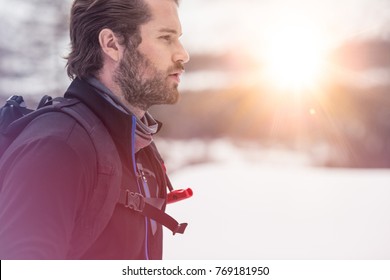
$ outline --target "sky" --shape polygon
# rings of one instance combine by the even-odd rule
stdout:
[[[200,0],[194,1],[182,0],[180,8],[181,19],[184,31],[183,41],[189,49],[195,52],[212,51],[220,52],[245,46],[253,50],[266,40],[270,33],[278,32],[280,26],[303,25],[310,26],[327,39],[327,44],[337,44],[340,40],[357,37],[363,37],[376,35],[385,36],[390,28],[390,1],[384,0],[324,0],[318,1],[304,0]]]
[[[234,0],[181,0],[179,11],[183,28],[182,42],[192,57],[202,53],[220,54],[231,53],[243,55],[241,59],[252,60],[256,63],[268,65],[269,73],[249,73],[255,74],[254,78],[248,78],[250,82],[270,74],[270,80],[286,77],[286,85],[290,87],[297,81],[316,83],[317,79],[310,74],[319,72],[318,61],[324,57],[324,53],[338,46],[345,40],[378,36],[386,39],[390,33],[390,1],[385,0]],[[183,78],[182,89],[199,89],[224,86],[231,77],[217,73],[204,73],[189,74]],[[29,11],[34,11],[28,1],[20,0],[11,2],[4,0],[0,0],[0,16],[7,17],[6,24],[12,26],[26,18]],[[59,49],[52,63],[64,69],[65,61],[61,58],[68,53],[68,41],[55,42]],[[15,34],[9,34],[5,28],[2,40],[12,41],[18,44],[21,40],[18,36],[24,36],[23,32]],[[30,86],[28,91],[37,93],[42,91],[42,81],[38,79],[36,83],[32,80],[26,80]],[[299,57],[305,57],[310,54],[304,63],[306,68],[296,70],[296,64],[302,62],[293,59]],[[16,91],[26,91],[16,82],[6,86],[15,87]],[[44,19],[48,21],[53,19],[49,11],[45,11]],[[66,86],[69,81],[64,73],[61,83]],[[292,67],[284,71],[287,59]],[[303,74],[299,76],[292,76],[291,72]],[[58,84],[58,76],[54,76],[53,80]],[[70,8],[71,0],[66,0],[69,4],[66,10]],[[285,52],[290,52],[287,57],[283,56]],[[245,72],[245,77],[250,76]],[[46,72],[56,72],[44,70]],[[56,87],[55,82],[52,87]]]
[[[181,0],[179,11],[184,31],[183,40],[187,48],[193,52],[216,51],[222,51],[239,46],[257,44],[267,39],[269,33],[277,32],[280,25],[306,24],[315,28],[331,41],[336,42],[341,39],[359,36],[385,35],[389,32],[390,20],[390,1],[386,0],[266,0]],[[0,15],[12,15],[13,21],[23,19],[32,8],[27,1],[18,1],[12,2],[5,0],[0,0]],[[50,14],[46,12],[45,18],[50,19]],[[69,6],[72,1],[68,0]]]
[[[199,89],[215,87],[222,85],[240,83],[247,85],[269,84],[272,88],[276,87],[284,90],[295,91],[316,86],[326,79],[331,74],[334,78],[334,70],[339,68],[329,63],[328,58],[334,50],[347,41],[375,38],[388,39],[390,32],[390,1],[386,0],[265,0],[203,0],[191,1],[181,0],[180,13],[184,33],[182,40],[190,55],[196,55],[200,53],[225,54],[234,54],[246,62],[253,62],[262,68],[261,72],[248,69],[248,73],[234,73],[230,76],[216,72],[208,73],[197,73],[184,76],[182,85],[184,89]],[[362,73],[352,73],[342,72],[342,79],[355,84],[360,87],[369,87],[375,85],[388,83],[388,69],[381,71]],[[357,79],[358,74],[363,74]]]

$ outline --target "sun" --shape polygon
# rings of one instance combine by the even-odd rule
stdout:
[[[321,33],[316,30],[308,24],[293,22],[287,24],[278,26],[272,29],[264,41],[264,47],[262,57],[264,65],[264,74],[266,79],[274,86],[278,88],[294,92],[314,87],[319,83],[324,74],[326,61],[326,44],[325,37],[321,36]]]

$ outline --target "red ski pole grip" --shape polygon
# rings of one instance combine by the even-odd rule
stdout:
[[[174,190],[167,194],[167,204],[176,202],[189,198],[193,195],[193,192],[191,188],[186,188],[188,189],[184,189]]]

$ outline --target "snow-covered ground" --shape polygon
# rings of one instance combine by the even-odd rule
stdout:
[[[176,188],[192,187],[195,195],[189,200],[168,205],[167,211],[180,222],[189,222],[186,234],[173,236],[166,230],[164,259],[390,259],[390,170],[365,170],[331,169],[311,167],[303,157],[287,153],[251,148],[238,148],[225,141],[218,141],[207,144],[208,161],[179,168],[170,175]],[[178,164],[178,158],[189,158],[189,149],[197,155],[205,153],[200,142],[193,141],[186,144],[182,143],[171,144],[161,143],[163,150],[169,148],[177,157],[166,161]]]

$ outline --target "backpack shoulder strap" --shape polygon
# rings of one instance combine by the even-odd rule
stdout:
[[[70,106],[61,106],[61,111],[71,116],[85,129],[93,143],[96,152],[97,162],[97,178],[92,195],[85,206],[85,210],[78,220],[73,233],[73,237],[71,241],[72,247],[72,251],[68,253],[70,258],[78,258],[83,255],[104,230],[112,216],[116,205],[119,199],[122,174],[122,166],[120,158],[114,142],[109,132],[100,119],[83,103],[78,102]]]
[[[154,220],[171,230],[173,234],[180,233],[184,233],[188,223],[179,223],[173,218],[158,207],[159,202],[156,203],[153,198],[146,198],[141,194],[124,190],[121,186],[122,171],[121,160],[115,145],[111,136],[104,125],[97,116],[93,113],[84,104],[80,103],[73,106],[65,106],[61,107],[62,111],[70,115],[80,123],[86,130],[90,136],[97,152],[98,162],[98,182],[96,187],[94,196],[90,200],[90,205],[87,215],[83,219],[83,224],[89,224],[91,236],[84,235],[82,228],[80,233],[90,240],[78,239],[80,243],[78,247],[82,246],[84,242],[96,239],[108,223],[114,210],[115,205],[118,203],[123,205],[130,210],[138,212],[144,216]],[[153,153],[154,151],[162,162],[162,160],[155,146],[153,146]],[[100,212],[96,213],[96,207],[100,207]],[[172,189],[172,185],[168,184],[169,188]]]

